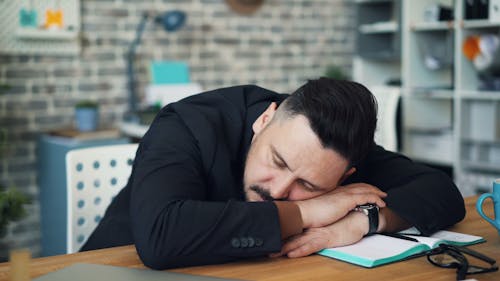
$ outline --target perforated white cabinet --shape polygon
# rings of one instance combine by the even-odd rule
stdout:
[[[67,252],[66,234],[67,222],[67,201],[66,168],[65,161],[66,153],[72,149],[99,146],[104,145],[125,144],[130,141],[126,138],[100,140],[92,140],[80,141],[68,138],[64,138],[47,135],[41,135],[37,144],[37,154],[39,197],[41,212],[41,255],[46,256],[64,254]]]
[[[73,253],[78,251],[82,247],[102,218],[107,208],[114,198],[127,183],[131,173],[133,162],[139,144],[121,144],[119,145],[109,145],[87,148],[75,149],[68,152],[66,156],[67,190],[67,253]]]

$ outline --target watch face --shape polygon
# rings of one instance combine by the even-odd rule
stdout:
[[[376,208],[378,209],[378,206],[376,204],[368,203],[366,204],[358,205],[357,208],[362,209],[368,209],[366,210]]]

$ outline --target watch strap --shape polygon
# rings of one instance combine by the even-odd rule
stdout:
[[[353,210],[361,212],[367,216],[368,217],[369,229],[367,235],[366,233],[367,236],[376,233],[379,225],[379,209],[377,205],[375,204],[370,203],[368,204],[359,205]]]
[[[375,206],[374,207],[367,210],[368,211],[369,229],[367,235],[370,235],[376,233],[379,225],[379,215],[378,208],[379,207]]]

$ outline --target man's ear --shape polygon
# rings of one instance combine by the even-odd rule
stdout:
[[[254,122],[252,126],[252,127],[254,134],[258,134],[259,133],[267,126],[272,119],[275,113],[277,108],[277,104],[273,101],[268,107]]]
[[[356,172],[356,168],[354,167],[352,167],[345,173],[344,174],[339,182],[340,185],[343,182],[350,176]]]

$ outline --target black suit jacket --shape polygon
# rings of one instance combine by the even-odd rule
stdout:
[[[244,258],[261,256],[280,251],[281,247],[279,217],[273,202],[245,202],[242,183],[245,159],[253,134],[251,125],[272,101],[279,103],[287,97],[256,86],[237,86],[199,94],[169,105],[163,108],[140,143],[129,182],[110,205],[103,219],[82,249],[88,250],[135,243],[138,253],[145,265],[157,269],[226,262]],[[443,173],[415,163],[403,156],[389,152],[375,145],[364,162],[357,167],[357,171],[344,183],[365,182],[378,187],[388,193],[386,200],[389,207],[425,234],[447,227],[461,220],[465,214],[463,199],[452,181]]]

